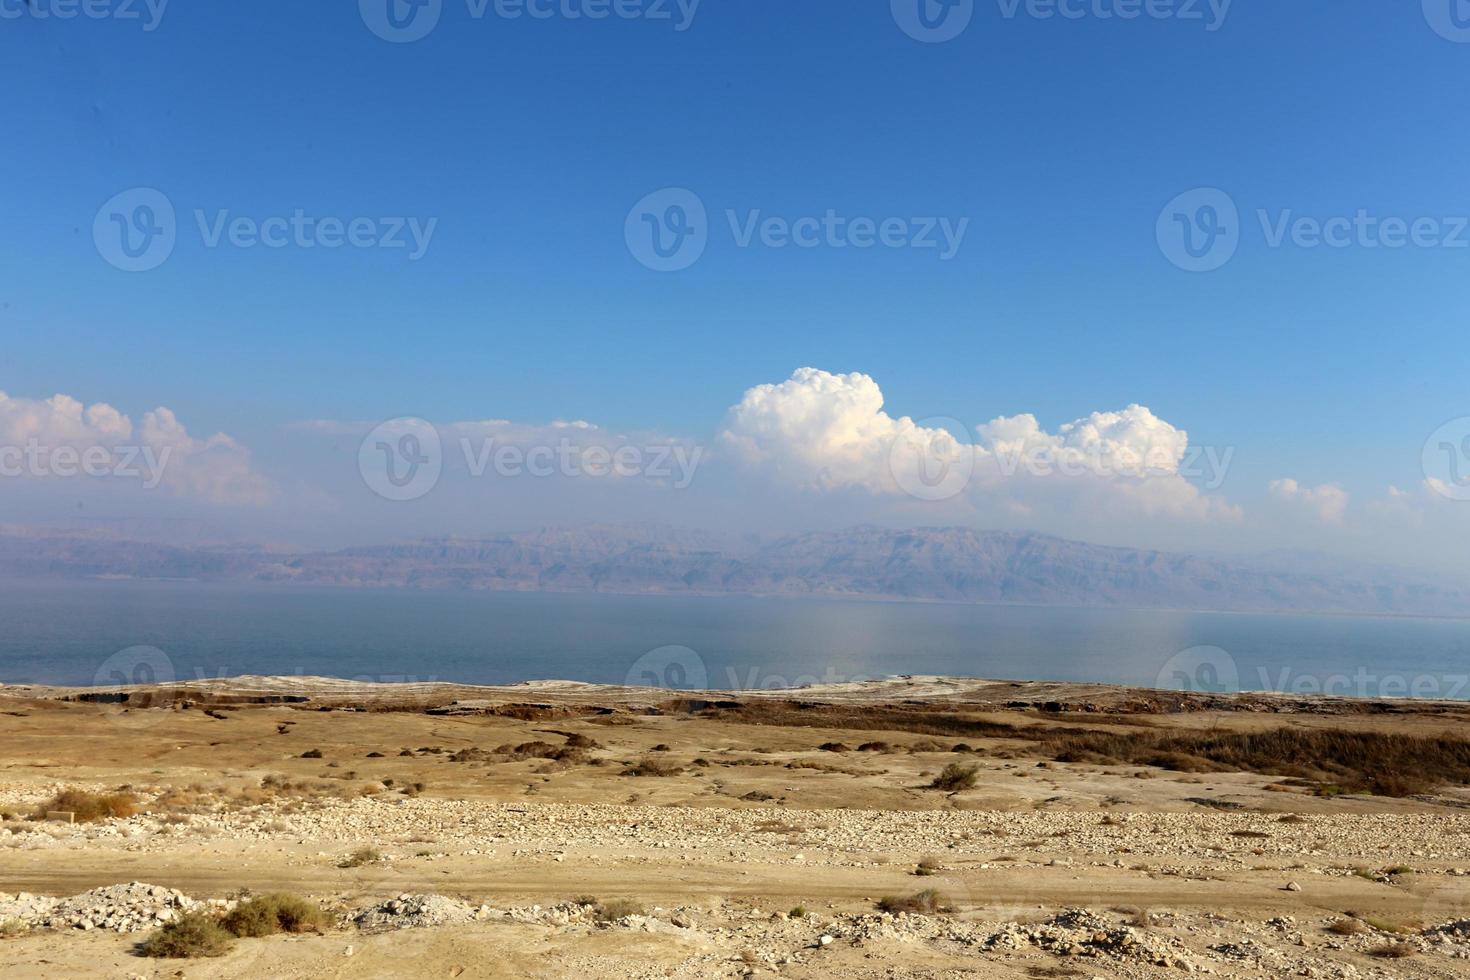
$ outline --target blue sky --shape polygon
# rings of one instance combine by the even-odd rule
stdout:
[[[1462,104],[1470,47],[1438,33],[1420,4],[1234,3],[1223,20],[1201,0],[1202,20],[1113,17],[1120,0],[1087,0],[1078,19],[1007,14],[1008,0],[977,0],[969,27],[944,44],[906,36],[888,2],[704,0],[685,31],[668,20],[473,17],[464,0],[445,0],[437,28],[414,43],[389,43],[371,32],[357,4],[168,4],[152,31],[137,19],[0,18],[0,52],[13,80],[4,145],[0,391],[36,400],[60,392],[137,415],[165,404],[197,435],[223,431],[250,447],[261,470],[293,456],[287,425],[304,419],[592,420],[603,426],[711,438],[746,389],[783,380],[801,366],[872,375],[892,416],[947,416],[971,424],[1032,412],[1045,428],[1138,402],[1203,445],[1237,447],[1226,491],[1239,503],[1268,498],[1270,480],[1339,485],[1357,501],[1420,483],[1423,440],[1445,420],[1465,416],[1470,248],[1269,247],[1255,212],[1444,219],[1470,214]],[[193,212],[265,219],[300,209],[313,216],[438,219],[429,248],[414,262],[400,249],[205,248]],[[847,217],[968,220],[961,249],[947,261],[930,249],[737,248],[725,212],[797,218],[833,210]],[[137,186],[160,190],[178,212],[178,245],[158,269],[124,273],[100,257],[91,228],[104,201]],[[1224,189],[1241,211],[1239,251],[1210,273],[1181,271],[1162,252],[1154,226],[1167,201],[1200,186]],[[623,222],[638,199],[668,186],[691,189],[709,211],[708,249],[680,272],[650,272],[627,247]]]

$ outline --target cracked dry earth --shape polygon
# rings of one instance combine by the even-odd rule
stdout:
[[[900,732],[757,726],[675,715],[576,714],[552,719],[258,708],[214,712],[174,707],[133,712],[34,699],[0,714],[0,850],[0,969],[8,977],[557,977],[1144,978],[1196,972],[1225,977],[1470,977],[1470,811],[1457,793],[1405,800],[1289,793],[1271,776],[1056,763],[1009,739],[968,739],[976,786],[951,794],[922,788],[956,754],[949,742]],[[243,940],[219,959],[153,961],[132,952],[148,930],[190,908],[226,911],[243,890],[306,894],[335,914],[327,933]],[[86,825],[23,819],[63,787],[113,791],[126,784],[143,812]],[[494,752],[499,745],[559,746],[592,742],[574,758]],[[938,892],[920,912],[878,910],[879,900]],[[823,744],[886,740],[885,752],[835,752]],[[1336,720],[1334,724],[1418,726],[1416,719]],[[1199,724],[1259,725],[1254,717],[1198,719]],[[377,853],[357,865],[348,858],[366,847]],[[656,774],[628,775],[649,758]]]

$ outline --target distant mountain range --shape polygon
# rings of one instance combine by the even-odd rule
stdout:
[[[864,526],[840,531],[799,534],[775,539],[737,538],[651,527],[602,527],[550,529],[477,540],[441,539],[300,555],[232,545],[202,546],[144,543],[104,533],[50,533],[0,528],[0,577],[15,579],[123,578],[469,590],[816,596],[1237,611],[1279,611],[1470,617],[1470,587],[1398,569],[1274,555],[1252,560],[1216,558],[1093,545],[1030,533],[988,532],[962,528],[899,530]]]

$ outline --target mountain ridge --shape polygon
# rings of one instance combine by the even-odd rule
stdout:
[[[1026,531],[987,531],[958,527],[891,529],[866,525],[835,531],[804,532],[768,539],[648,526],[552,528],[475,538],[434,538],[326,552],[283,553],[255,547],[153,544],[97,533],[36,535],[0,528],[0,577],[55,580],[110,578],[287,583],[333,586],[471,590],[799,596],[1206,610],[1226,612],[1309,612],[1462,617],[1470,614],[1470,587],[1407,571],[1344,562],[1339,570],[1319,561],[1297,569],[1279,559],[1231,559],[1085,543]]]

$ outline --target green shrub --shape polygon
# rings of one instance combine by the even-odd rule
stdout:
[[[250,938],[267,936],[282,932],[289,933],[316,932],[324,931],[331,924],[331,917],[320,907],[298,896],[288,893],[278,892],[250,898],[239,903],[223,920],[223,927],[237,937]]]
[[[930,788],[948,791],[958,791],[972,788],[976,784],[978,770],[978,766],[965,766],[958,763],[949,763],[930,784]]]
[[[139,803],[136,797],[130,793],[122,792],[99,794],[77,789],[65,789],[37,808],[33,819],[44,820],[48,811],[72,812],[77,822],[94,822],[108,819],[129,817],[139,812]]]
[[[234,937],[213,918],[203,913],[187,913],[177,920],[162,927],[138,945],[137,952],[143,956],[158,958],[179,958],[218,957],[229,951],[234,942]]]

